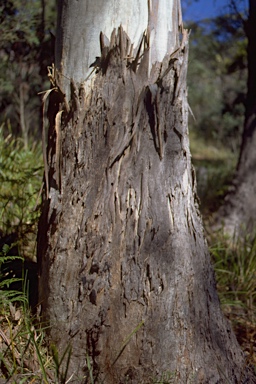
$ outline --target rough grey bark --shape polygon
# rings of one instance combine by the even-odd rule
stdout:
[[[139,61],[130,56],[130,40],[121,27],[112,36],[109,47],[102,50],[101,59],[92,89],[88,92],[83,84],[78,86],[70,80],[70,103],[65,102],[65,96],[59,86],[50,96],[48,115],[50,124],[48,145],[49,178],[50,184],[49,199],[45,200],[39,227],[38,252],[40,268],[39,298],[42,308],[42,314],[50,323],[50,335],[61,351],[69,344],[73,345],[70,374],[74,374],[73,382],[89,382],[88,357],[96,383],[147,383],[166,374],[174,375],[176,383],[226,383],[227,378],[232,383],[253,382],[246,370],[244,358],[231,329],[220,309],[214,278],[196,199],[194,173],[192,169],[188,135],[186,78],[188,49],[188,35],[186,31],[175,29],[176,37],[182,32],[183,38],[176,50],[161,62],[154,65],[148,77],[149,51],[147,35],[143,38],[144,54]],[[61,136],[55,129],[58,113],[62,109]],[[61,142],[61,158],[56,150]]]
[[[224,229],[231,237],[255,232],[256,206],[256,180],[255,176],[256,162],[256,85],[256,41],[255,37],[256,15],[256,0],[251,0],[249,3],[249,16],[247,21],[245,21],[245,31],[248,38],[247,56],[248,58],[248,79],[247,83],[248,87],[246,103],[246,107],[243,137],[239,160],[236,173],[232,185],[223,205],[217,213],[216,220],[218,224],[224,227]]]

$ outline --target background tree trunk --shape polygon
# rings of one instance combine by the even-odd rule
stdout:
[[[50,336],[62,351],[70,342],[72,349],[71,371],[74,382],[87,382],[89,375],[89,359],[96,382],[117,383],[146,383],[167,374],[174,376],[177,383],[224,383],[228,377],[232,384],[249,377],[245,370],[244,357],[228,324],[221,312],[212,269],[196,200],[194,173],[191,166],[187,124],[187,100],[186,79],[188,48],[188,34],[178,25],[179,1],[159,2],[171,6],[172,29],[168,30],[168,55],[159,63],[152,35],[157,33],[152,26],[159,17],[157,2],[152,1],[153,6],[149,13],[149,27],[138,41],[138,46],[133,49],[127,34],[120,28],[111,35],[109,46],[102,46],[101,57],[98,61],[97,72],[90,84],[81,81],[85,73],[78,74],[65,58],[75,54],[82,67],[85,59],[79,50],[71,55],[69,49],[75,49],[71,41],[79,35],[74,30],[71,37],[66,27],[58,30],[62,40],[61,58],[56,61],[59,71],[56,81],[57,91],[51,93],[48,112],[49,122],[48,156],[50,189],[49,199],[45,200],[39,227],[38,255],[41,268],[39,290],[43,316],[51,323]],[[60,13],[59,26],[74,14],[68,13],[73,1],[65,1]],[[63,110],[60,133],[59,126],[59,110]],[[68,81],[67,71],[70,65],[72,74]],[[66,45],[66,34],[70,40],[70,45]],[[99,37],[101,27],[97,23]]]
[[[256,0],[249,0],[249,16],[247,21],[245,21],[245,31],[248,38],[247,56],[248,60],[248,79],[247,83],[248,87],[246,102],[246,106],[244,127],[242,143],[238,165],[236,174],[234,178],[232,187],[229,193],[226,197],[225,203],[216,214],[217,223],[223,225],[225,230],[230,236],[248,233],[255,231],[256,207],[256,179],[255,175],[256,155],[256,65],[256,41],[255,37],[256,25]]]

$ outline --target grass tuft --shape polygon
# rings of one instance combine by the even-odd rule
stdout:
[[[210,247],[210,249],[214,262],[217,283],[217,287],[222,307],[225,314],[231,321],[239,342],[245,352],[250,363],[256,366],[256,293],[255,289],[256,277],[256,235],[252,236],[251,234],[241,238],[235,238],[231,241],[224,237],[219,236],[215,244]]]

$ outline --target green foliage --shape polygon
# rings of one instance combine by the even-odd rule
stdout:
[[[26,41],[27,44],[38,44],[39,42],[37,36],[35,35],[35,31],[37,27],[37,17],[40,10],[40,0],[31,1],[33,0],[18,0],[12,1],[3,1],[1,4],[0,9],[2,17],[1,18],[1,25],[0,29],[2,38],[2,45],[3,41],[7,41],[11,44],[18,41],[22,42]]]
[[[19,282],[22,280],[19,278],[6,276],[2,269],[2,265],[7,262],[9,261],[16,260],[16,259],[23,260],[23,258],[19,256],[8,256],[9,251],[12,246],[8,246],[6,243],[0,251],[0,308],[4,308],[7,304],[14,302],[22,302],[26,299],[24,295],[18,291],[10,289],[9,289],[12,284],[15,283]]]
[[[246,315],[256,316],[256,294],[255,289],[256,267],[256,235],[252,239],[251,234],[242,238],[234,239],[228,246],[220,242],[210,248],[215,262],[215,268],[220,295],[222,304],[242,308],[245,310]]]
[[[199,23],[192,23],[187,27],[191,29],[190,46],[190,51],[188,71],[188,79],[189,103],[194,114],[196,120],[190,119],[190,128],[198,133],[207,140],[214,140],[224,144],[232,150],[238,152],[240,147],[244,116],[244,105],[247,86],[247,73],[246,69],[247,63],[246,48],[247,42],[242,26],[237,24],[237,16],[231,15],[225,15],[225,17],[219,17],[215,19],[205,20]]]
[[[0,5],[0,31],[1,35],[0,48],[0,54],[1,58],[0,65],[0,124],[10,119],[15,135],[22,135],[26,145],[30,134],[34,139],[38,137],[40,125],[40,98],[37,93],[46,87],[44,83],[47,81],[47,65],[52,65],[54,54],[54,46],[50,32],[50,30],[54,30],[56,14],[55,8],[55,0],[50,0],[44,3],[40,0],[3,0]]]
[[[0,380],[4,379],[13,383],[23,383],[34,382],[48,384],[52,383],[63,384],[68,382],[68,371],[72,348],[68,347],[60,358],[56,346],[52,346],[50,354],[45,337],[45,331],[39,323],[37,318],[31,314],[28,304],[26,281],[27,280],[23,279],[23,292],[12,290],[11,292],[5,289],[18,279],[6,277],[0,285],[0,338],[1,342],[0,357]],[[3,251],[0,255],[0,264],[10,260],[14,260],[19,257],[13,256],[6,256],[10,248],[5,246]]]
[[[68,379],[68,372],[72,351],[72,349],[70,345],[68,345],[63,354],[62,357],[59,357],[59,353],[55,345],[51,345],[51,349],[53,360],[55,367],[55,375],[56,383],[64,384],[67,383]]]
[[[87,368],[89,373],[90,383],[90,384],[94,384],[93,370],[90,362],[90,358],[88,354],[87,353],[86,360]]]
[[[35,242],[36,227],[39,216],[39,205],[40,199],[39,192],[42,184],[43,164],[40,146],[33,144],[25,148],[22,140],[13,138],[9,127],[9,135],[5,138],[3,132],[3,127],[0,127],[0,213],[1,217],[0,228],[0,233],[5,235],[7,234],[16,233],[20,248],[20,253],[30,240],[30,247],[31,249],[32,238]]]
[[[26,304],[20,305],[14,305],[10,304],[1,309],[0,316],[0,336],[2,340],[2,347],[0,353],[0,378],[7,380],[11,380],[12,383],[42,382],[46,384],[51,383],[60,383],[54,380],[54,366],[52,358],[49,353],[45,341],[45,337],[44,330],[37,326],[35,320],[31,315],[29,310]]]
[[[255,339],[256,329],[256,293],[255,289],[256,273],[256,234],[249,234],[242,238],[227,239],[223,237],[222,233],[215,235],[215,239],[211,239],[212,245],[210,249],[213,258],[216,276],[218,293],[224,312],[230,319],[239,342],[245,352],[248,361],[254,366],[256,366],[256,343]]]

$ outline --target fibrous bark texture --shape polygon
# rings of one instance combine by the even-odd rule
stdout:
[[[71,102],[66,107],[60,90],[51,93],[49,108],[50,126],[48,152],[50,188],[49,199],[45,201],[39,229],[38,253],[41,267],[39,292],[43,315],[50,323],[50,336],[63,351],[70,342],[72,346],[70,373],[74,375],[71,382],[89,382],[91,366],[95,383],[149,383],[158,378],[173,377],[176,383],[226,383],[227,379],[232,383],[245,382],[244,358],[229,325],[222,315],[196,200],[194,175],[191,165],[187,125],[187,100],[186,81],[188,37],[184,30],[181,46],[160,64],[155,64],[148,77],[148,50],[146,45],[142,57],[132,58],[129,39],[121,28],[112,36],[110,45],[100,60],[92,89],[87,94],[82,84],[79,88],[70,81]],[[62,108],[61,137],[54,132],[55,116]],[[55,153],[61,140],[61,156]],[[145,34],[142,44],[148,45]]]

